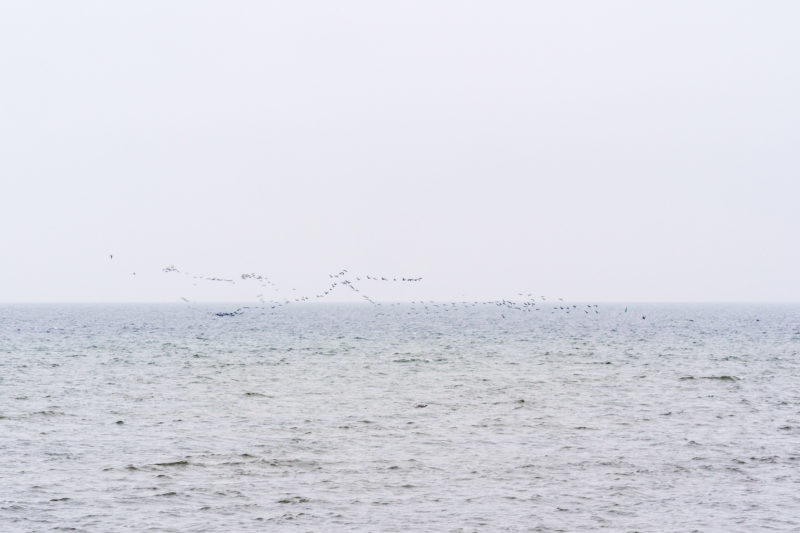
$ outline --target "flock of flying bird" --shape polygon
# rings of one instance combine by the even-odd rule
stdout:
[[[598,304],[568,304],[563,302],[563,297],[549,302],[546,296],[535,297],[533,293],[518,293],[519,299],[510,299],[482,301],[442,302],[418,300],[412,301],[408,304],[392,303],[383,303],[366,294],[361,287],[366,283],[399,284],[420,283],[423,277],[372,275],[354,275],[347,268],[328,275],[328,285],[314,295],[293,296],[289,298],[273,296],[268,299],[266,292],[280,293],[279,286],[266,275],[255,273],[242,273],[237,279],[195,274],[170,265],[162,269],[163,273],[179,275],[195,280],[216,283],[233,284],[245,282],[256,283],[262,290],[254,296],[260,305],[238,307],[235,311],[214,313],[221,318],[239,315],[250,309],[274,309],[293,304],[324,299],[340,287],[355,292],[364,300],[374,306],[394,306],[407,305],[409,315],[431,312],[447,312],[462,308],[485,306],[494,306],[500,309],[502,319],[508,311],[527,312],[550,311],[550,313],[569,313],[599,314]],[[181,301],[190,302],[188,298],[181,296]],[[114,259],[111,253],[108,258]]]
[[[361,290],[364,284],[376,282],[383,284],[420,283],[423,277],[372,275],[356,275],[345,269],[328,275],[328,285],[315,294],[281,298],[268,299],[263,292],[270,290],[279,292],[278,286],[266,275],[254,273],[244,273],[239,276],[239,282],[256,282],[263,290],[255,296],[261,305],[240,307],[233,311],[215,313],[219,317],[235,316],[249,309],[258,308],[276,309],[293,304],[324,299],[339,288],[355,292],[364,300],[372,305],[389,307],[407,305],[409,315],[431,312],[448,312],[456,309],[483,306],[494,306],[500,309],[502,319],[506,311],[529,312],[548,310],[552,313],[560,312],[569,313],[599,314],[598,304],[565,304],[562,298],[557,298],[558,304],[549,304],[546,296],[535,297],[532,293],[517,293],[522,298],[484,301],[443,302],[415,300],[407,304],[395,303],[382,303]],[[237,283],[235,279],[200,275],[181,270],[173,265],[162,268],[162,272],[182,275],[192,279],[220,283]],[[189,300],[183,297],[184,302]]]

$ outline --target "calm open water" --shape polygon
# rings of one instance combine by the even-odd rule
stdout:
[[[428,307],[315,304],[225,317],[213,315],[228,306],[126,305],[0,306],[0,531],[520,531],[800,531],[800,306],[676,305],[599,305],[598,313],[522,312],[491,307]]]

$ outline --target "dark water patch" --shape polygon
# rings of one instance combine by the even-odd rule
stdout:
[[[293,504],[306,503],[310,501],[309,499],[304,497],[298,496],[292,496],[294,497],[284,498],[277,501],[277,503],[284,504]]]
[[[154,466],[167,467],[181,467],[188,466],[190,463],[186,460],[179,460],[179,461],[160,463],[155,463]]]
[[[692,376],[685,376],[678,379],[681,381],[693,380],[697,379],[710,380],[726,381],[730,382],[739,381],[741,378],[735,376],[727,375],[722,375],[718,376],[702,376],[698,377]]]
[[[256,459],[256,463],[264,464],[271,467],[302,470],[319,470],[322,468],[318,462],[312,460],[290,459]]]
[[[48,451],[44,453],[45,456],[52,457],[71,458],[74,456],[69,452],[64,452]]]
[[[776,463],[779,461],[779,457],[774,455],[770,456],[757,457],[753,456],[749,459],[754,462],[765,463]]]

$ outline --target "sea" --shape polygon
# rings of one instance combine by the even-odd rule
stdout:
[[[351,531],[632,531],[800,531],[800,304],[564,304],[521,309],[499,304],[301,304],[274,309],[246,309],[237,314],[231,304],[0,305],[0,532],[76,531],[82,532]]]

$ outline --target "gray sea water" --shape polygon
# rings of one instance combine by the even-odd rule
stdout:
[[[494,307],[436,306],[425,311],[404,306],[314,304],[220,318],[212,313],[228,306],[128,305],[20,305],[0,307],[0,531],[636,531],[799,531],[800,522],[800,306],[678,305],[598,306],[598,313],[501,311]]]

